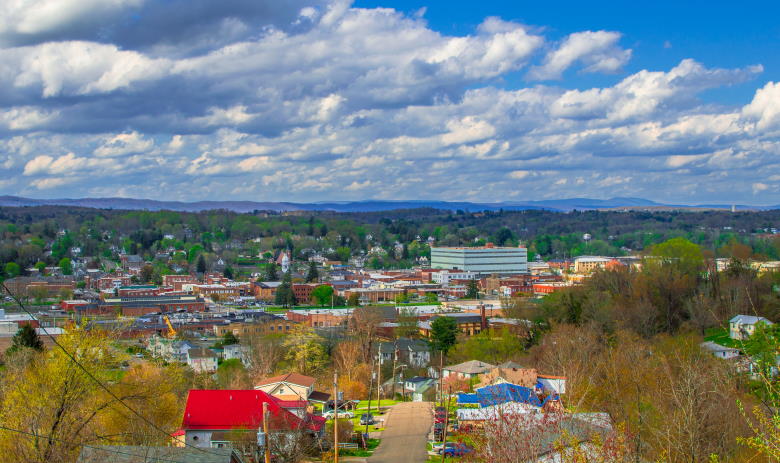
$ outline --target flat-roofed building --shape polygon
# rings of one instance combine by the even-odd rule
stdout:
[[[489,243],[483,247],[431,247],[431,268],[437,269],[457,270],[465,272],[471,272],[479,275],[502,274],[528,274],[527,249],[523,247],[496,247]]]

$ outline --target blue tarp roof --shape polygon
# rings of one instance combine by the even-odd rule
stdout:
[[[548,400],[557,399],[557,395],[548,396],[543,402],[539,399],[535,390],[530,388],[507,383],[483,387],[476,390],[476,393],[472,394],[462,393],[458,394],[458,404],[478,404],[483,407],[511,402],[524,403],[540,407],[542,407]]]
[[[458,396],[457,404],[478,404],[479,402],[477,394],[465,393],[460,393],[456,395]]]

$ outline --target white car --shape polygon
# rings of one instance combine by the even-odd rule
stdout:
[[[342,410],[338,412],[338,417],[341,418],[354,418],[354,413],[350,411],[346,411]],[[322,416],[327,419],[332,419],[334,416],[334,411],[332,410],[328,410],[330,411],[324,412]]]

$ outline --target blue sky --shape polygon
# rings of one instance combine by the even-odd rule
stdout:
[[[292,201],[387,199],[424,199],[502,201],[579,197],[631,196],[676,203],[780,204],[780,30],[777,7],[768,2],[654,2],[643,9],[630,2],[492,2],[300,0],[112,0],[3,0],[0,27],[0,193],[40,197],[122,196],[154,199]]]

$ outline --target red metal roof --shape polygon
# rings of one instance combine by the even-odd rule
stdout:
[[[273,429],[295,428],[302,424],[302,420],[289,411],[284,409],[275,398],[262,391],[256,390],[190,390],[188,396],[182,424],[182,428],[186,430],[201,429],[218,430],[235,429],[259,429],[263,423],[262,403],[267,403],[270,416],[269,427]]]

